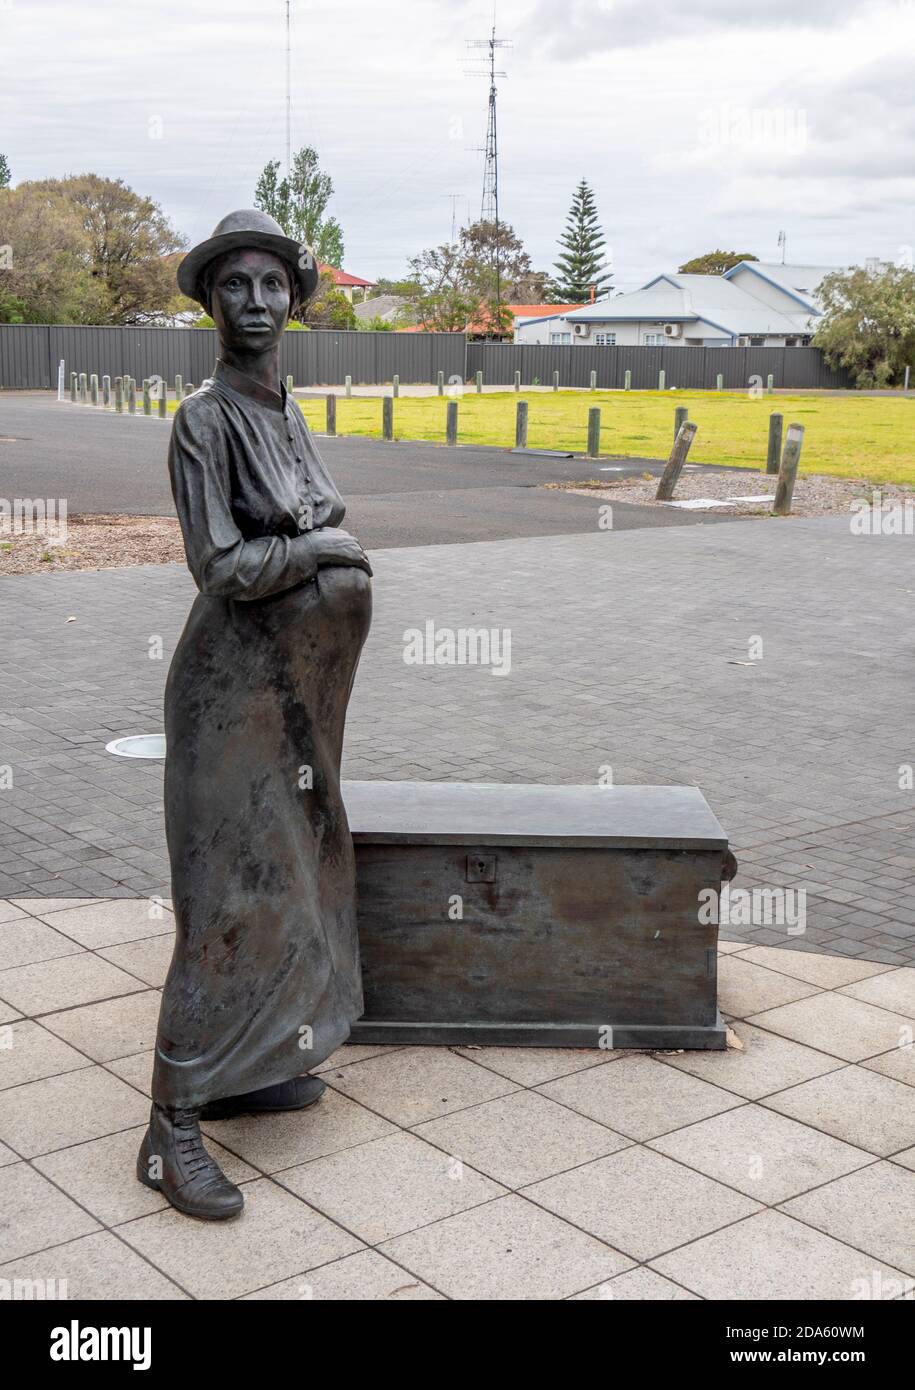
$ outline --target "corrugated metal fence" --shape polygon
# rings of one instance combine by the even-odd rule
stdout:
[[[212,372],[218,346],[214,329],[99,327],[43,325],[0,325],[0,387],[7,389],[56,389],[59,361],[63,358],[67,375],[72,371],[114,376],[129,374],[139,381],[157,375],[173,381],[176,374],[197,385]],[[296,386],[342,384],[348,373],[357,385],[389,381],[396,372],[404,384],[435,382],[438,370],[463,380],[465,369],[465,338],[461,335],[319,330],[286,332],[281,349],[281,373],[293,375]]]
[[[467,354],[468,378],[481,369],[486,383],[511,385],[518,370],[523,385],[551,385],[554,370],[559,370],[561,386],[588,387],[592,370],[596,371],[598,388],[623,389],[626,370],[630,370],[632,389],[658,389],[660,370],[665,372],[665,388],[715,389],[717,374],[722,374],[724,389],[748,389],[756,376],[764,387],[770,373],[775,388],[820,389],[850,389],[854,384],[845,372],[829,369],[819,349],[808,347],[735,347],[697,348],[681,346],[645,347],[468,343]]]
[[[518,369],[523,385],[551,384],[553,371],[559,370],[561,386],[586,387],[595,369],[599,388],[622,388],[629,369],[632,389],[657,389],[661,369],[665,371],[666,387],[713,389],[720,372],[725,389],[747,389],[757,377],[764,386],[770,373],[777,388],[816,389],[849,389],[853,384],[846,373],[828,368],[819,350],[811,347],[777,348],[606,347],[587,345],[524,345],[466,342],[462,335],[318,330],[286,332],[281,349],[281,373],[293,375],[296,386],[341,385],[348,373],[356,384],[388,383],[396,372],[402,383],[434,383],[439,371],[448,379],[471,380],[480,369],[487,384],[511,385]],[[211,371],[216,357],[216,335],[213,329],[0,325],[0,389],[55,389],[60,359],[69,371],[132,376],[139,381],[159,374],[172,381],[177,374],[198,385]]]

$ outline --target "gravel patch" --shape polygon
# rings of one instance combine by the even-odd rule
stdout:
[[[0,575],[15,575],[89,569],[97,570],[135,565],[162,564],[186,561],[180,526],[177,519],[142,516],[113,516],[81,515],[68,517],[66,539],[62,545],[53,544],[47,534],[28,534],[18,535],[0,532]]]
[[[870,482],[817,475],[804,475],[797,478],[792,501],[792,515],[805,516],[850,515],[852,503],[865,501],[872,505],[906,499],[915,501],[915,489],[898,485],[884,485],[878,489]],[[757,497],[774,494],[777,477],[761,472],[734,472],[682,473],[674,493],[674,501],[706,499],[715,500],[737,497]],[[621,502],[664,507],[670,504],[655,502],[658,477],[641,479],[591,480],[578,483],[545,485],[593,497],[597,494]],[[747,515],[771,516],[771,502],[750,501],[733,503],[726,511]]]

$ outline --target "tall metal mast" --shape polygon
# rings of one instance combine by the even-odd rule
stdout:
[[[286,0],[285,6],[286,18],[286,177],[291,178],[291,31],[290,0]]]
[[[489,61],[488,67],[489,85],[488,112],[481,211],[481,222],[493,224],[494,234],[497,311],[501,306],[501,283],[499,239],[498,158],[497,123],[497,95],[496,78],[507,76],[504,72],[495,69],[496,49],[511,47],[511,41],[497,39],[494,22],[489,39],[466,41],[469,49],[488,49]]]

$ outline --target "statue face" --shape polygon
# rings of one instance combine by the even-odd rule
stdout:
[[[281,259],[271,253],[257,249],[240,249],[224,254],[214,265],[210,279],[210,308],[222,345],[240,352],[261,352],[276,346],[282,335],[289,317],[292,297],[289,272]]]

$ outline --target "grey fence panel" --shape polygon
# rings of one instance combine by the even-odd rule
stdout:
[[[0,325],[0,387],[11,389],[48,389],[56,386],[58,363],[62,357],[69,371],[132,376],[138,381],[160,375],[173,382],[176,373],[197,384],[210,375],[216,358],[217,344],[215,329],[38,325]],[[463,335],[321,330],[291,331],[284,336],[281,352],[282,375],[292,374],[297,385],[342,384],[347,373],[358,384],[386,383],[397,373],[404,384],[435,382],[437,371],[463,379],[465,368],[465,340]]]
[[[46,388],[57,384],[57,367],[55,362],[53,383],[50,378],[48,348],[49,327],[43,325],[0,325],[0,389],[28,389],[37,385]]]
[[[471,380],[477,370],[483,370],[485,383],[511,385],[516,370],[521,372],[522,385],[551,385],[553,370],[560,370],[560,386],[587,387],[594,369],[599,389],[622,389],[628,368],[633,389],[657,389],[660,369],[665,371],[666,388],[714,389],[719,372],[726,390],[749,389],[755,376],[764,387],[770,373],[776,387],[802,389],[851,389],[853,384],[846,372],[829,369],[820,350],[812,347],[720,347],[698,348],[670,345],[659,347],[608,347],[580,343],[564,345],[469,343],[467,349],[467,375]]]

